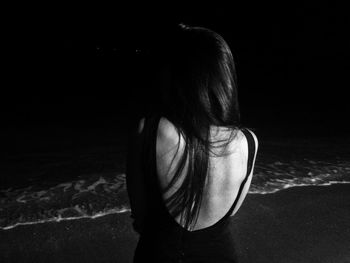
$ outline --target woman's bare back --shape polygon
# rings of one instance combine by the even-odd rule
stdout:
[[[234,138],[225,150],[225,154],[219,157],[212,154],[209,159],[209,171],[197,222],[193,230],[199,230],[211,226],[220,220],[228,211],[234,202],[238,193],[241,184],[245,177],[247,171],[248,153],[248,144],[243,132],[237,130]],[[185,143],[184,139],[177,131],[175,127],[170,121],[165,118],[161,118],[158,128],[157,135],[157,156],[156,160],[157,166],[157,171],[160,187],[163,189],[168,185],[172,178],[183,151]],[[227,128],[211,127],[211,138],[213,141],[225,139],[229,136],[229,131]],[[236,206],[231,215],[236,213],[243,201],[248,191],[251,181],[252,175],[250,174],[239,198]],[[167,192],[163,196],[164,200],[170,195],[181,185],[183,178],[186,173],[186,166],[176,184]],[[256,136],[252,133],[254,138],[257,151],[257,141]],[[212,151],[219,153],[222,149],[219,148]],[[179,224],[180,216],[174,218]],[[254,158],[253,165],[255,160],[255,154]]]

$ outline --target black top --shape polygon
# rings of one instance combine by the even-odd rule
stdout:
[[[148,212],[135,253],[134,262],[221,262],[237,262],[234,249],[233,234],[229,226],[231,217],[230,216],[235,208],[252,168],[255,151],[255,142],[251,133],[246,129],[242,130],[248,142],[248,166],[246,175],[239,189],[236,199],[226,214],[217,222],[213,225],[199,230],[189,231],[182,227],[172,216],[165,205],[157,179],[156,160],[156,148],[158,124],[161,117],[150,117],[145,120],[144,129],[145,137],[143,148],[143,158],[144,164],[143,168],[146,177],[145,181],[147,189],[147,196]]]

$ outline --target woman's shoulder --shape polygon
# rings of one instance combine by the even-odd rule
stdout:
[[[157,150],[161,153],[165,153],[172,150],[172,149],[177,148],[180,143],[180,147],[185,144],[184,143],[184,139],[182,135],[171,121],[164,117],[161,117],[159,121],[157,133]]]
[[[174,124],[166,118],[165,117],[161,117],[159,121],[158,128],[158,136],[164,137],[170,139],[175,139],[177,136],[178,138],[178,131]]]
[[[173,123],[166,118],[164,117],[159,117],[159,122],[157,125],[157,141],[158,141],[160,145],[170,146],[177,145],[179,141],[180,138],[182,137],[178,130]],[[148,118],[151,118],[149,117],[143,117],[139,119],[137,127],[137,132],[138,134],[142,134],[145,128],[145,124]]]
[[[159,117],[158,129],[158,133],[159,133],[165,136],[165,135],[169,136],[174,135],[177,130],[174,124],[164,117]],[[142,133],[143,132],[146,120],[146,119],[150,119],[150,117],[141,117],[138,121],[138,133]]]

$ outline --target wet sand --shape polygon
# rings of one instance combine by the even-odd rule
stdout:
[[[317,187],[310,186],[290,188],[273,194],[261,195],[249,194],[243,205],[233,220],[234,222],[233,230],[236,234],[236,248],[241,262],[246,263],[274,262],[279,263],[343,263],[350,262],[350,184],[340,184],[331,186]],[[110,215],[94,219],[83,219],[23,226],[19,226],[9,230],[0,230],[0,262],[131,262],[138,236],[131,228],[130,213]]]
[[[237,245],[240,254],[241,262],[249,262],[304,263],[341,263],[350,262],[350,184],[317,187],[313,186],[291,188],[273,194],[263,195],[250,195],[242,208],[234,219],[236,223],[234,227],[237,234]]]

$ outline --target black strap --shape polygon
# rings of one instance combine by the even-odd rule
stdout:
[[[231,215],[235,208],[240,197],[246,182],[248,179],[253,167],[253,164],[255,152],[255,141],[251,133],[248,129],[244,128],[246,129],[242,129],[242,131],[244,134],[247,140],[248,144],[248,159],[246,176],[245,177],[241,184],[238,192],[234,202],[230,209],[229,210],[223,218],[225,218]]]

